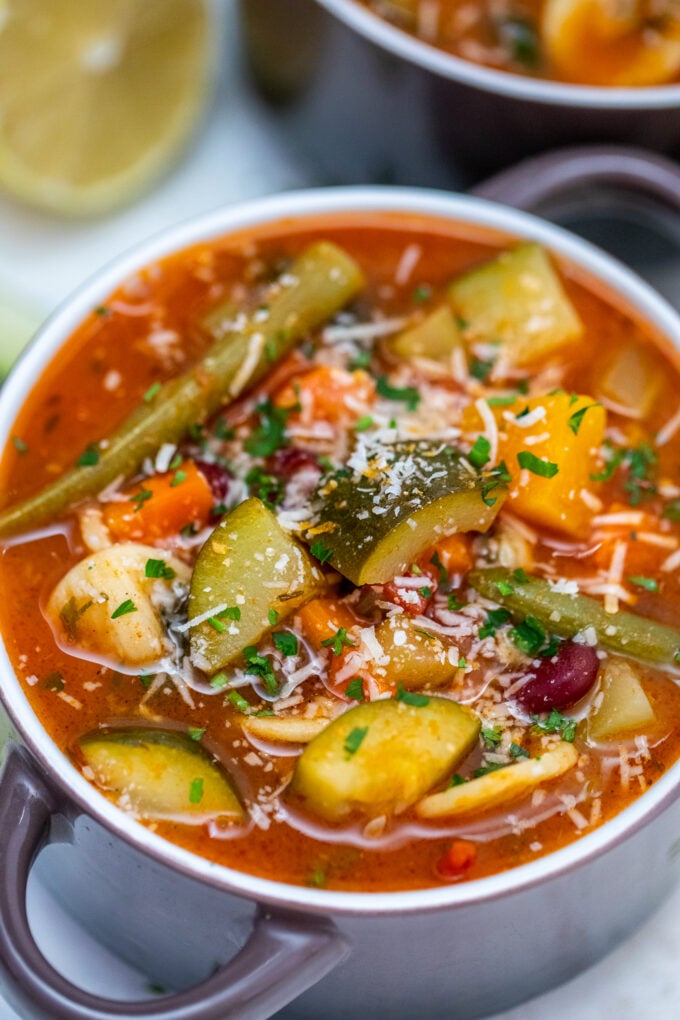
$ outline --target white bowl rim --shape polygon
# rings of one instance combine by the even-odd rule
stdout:
[[[634,110],[669,109],[680,107],[680,83],[635,87],[609,87],[574,84],[507,72],[468,61],[440,49],[396,27],[353,0],[317,0],[318,3],[355,31],[375,44],[410,63],[415,64],[443,78],[458,81],[475,88],[508,97],[549,105],[625,111]]]
[[[282,220],[348,213],[417,214],[543,242],[562,259],[573,262],[622,296],[622,301],[680,348],[680,318],[665,300],[624,265],[587,242],[532,215],[477,198],[424,189],[356,186],[289,192],[214,211],[167,229],[119,256],[80,286],[47,320],[19,360],[0,396],[0,449],[4,449],[19,410],[45,364],[91,310],[101,304],[122,281],[142,267],[194,244]],[[570,871],[629,837],[674,802],[680,778],[679,761],[648,791],[606,824],[564,848],[522,866],[482,879],[446,887],[402,892],[366,893],[313,889],[257,877],[213,863],[158,836],[113,805],[84,778],[43,729],[17,679],[4,645],[0,642],[0,695],[12,722],[52,784],[84,812],[141,852],[196,880],[275,907],[294,908],[310,914],[372,916],[440,910],[503,897]]]

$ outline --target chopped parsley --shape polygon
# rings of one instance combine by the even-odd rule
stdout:
[[[439,583],[444,586],[448,580],[448,574],[445,566],[441,560],[438,551],[435,551],[433,555],[430,559],[430,563],[439,571]]]
[[[349,682],[345,690],[345,694],[349,699],[361,702],[365,701],[364,689],[363,688],[363,679],[360,677],[354,677]]]
[[[255,646],[248,646],[242,650],[245,661],[245,674],[260,676],[264,686],[268,693],[273,694],[277,693],[278,689],[278,684],[273,669],[272,661],[269,657],[259,654]]]
[[[91,443],[86,448],[76,462],[77,467],[93,466],[99,463],[100,456],[97,444]]]
[[[478,635],[480,639],[482,639],[493,636],[498,628],[511,620],[511,613],[506,609],[505,608],[493,609],[488,611],[486,621],[479,630]]]
[[[81,605],[77,604],[74,596],[71,596],[61,609],[59,615],[67,635],[71,641],[75,641],[77,637],[77,624],[82,615],[93,605],[93,601],[89,600]]]
[[[473,467],[480,469],[489,462],[490,456],[491,445],[486,436],[480,435],[476,439],[474,444],[468,454],[467,459]]]
[[[472,377],[481,382],[485,382],[488,378],[494,366],[495,360],[484,360],[476,358],[473,358],[470,363],[469,370]]]
[[[354,643],[347,635],[347,629],[341,626],[334,635],[326,639],[322,640],[321,645],[324,647],[331,648],[334,655],[341,655],[345,647],[353,647]]]
[[[214,427],[214,434],[217,439],[224,441],[228,441],[235,438],[235,431],[233,427],[228,426],[224,418],[220,416],[217,420]]]
[[[427,599],[431,598],[432,594],[432,589],[428,586],[423,586],[417,590],[419,595],[424,598]]]
[[[191,781],[189,796],[189,800],[191,804],[198,804],[201,802],[203,795],[203,790],[204,782],[203,778],[196,778]]]
[[[159,381],[155,381],[147,390],[144,395],[143,398],[145,402],[150,403],[158,394],[161,388],[161,384]]]
[[[275,626],[279,620],[279,616],[278,612],[274,609],[269,609],[268,614],[268,621],[271,626]]]
[[[138,492],[133,494],[130,498],[130,502],[135,505],[134,512],[136,513],[140,511],[145,503],[152,498],[153,494],[152,490],[143,488]]]
[[[406,690],[400,683],[397,689],[396,700],[412,707],[426,707],[430,701],[429,697],[414,691]]]
[[[106,306],[101,305],[94,309],[94,314],[100,317],[106,317],[110,315],[110,309]]]
[[[282,408],[275,405],[269,399],[257,405],[256,409],[259,419],[259,424],[245,441],[244,448],[252,457],[268,457],[286,444],[286,422],[293,408]]]
[[[605,441],[605,448],[608,452],[609,456],[602,471],[590,476],[592,481],[607,482],[612,478],[619,467],[627,470],[628,476],[623,484],[628,496],[630,506],[638,506],[645,498],[650,498],[656,494],[655,478],[658,455],[648,443],[642,443],[639,447],[617,448],[609,441]]]
[[[175,578],[176,574],[175,570],[163,559],[147,559],[145,566],[145,577],[150,578],[171,579]]]
[[[363,350],[359,350],[349,363],[350,370],[365,369],[370,367],[371,363],[371,356],[369,351]]]
[[[486,400],[487,404],[491,407],[503,407],[511,405],[517,400],[517,394],[508,394],[506,395],[500,395],[487,397]]]
[[[207,619],[207,623],[216,631],[219,633],[225,633],[227,629],[224,623],[215,616],[212,616]]]
[[[206,731],[206,727],[199,728],[190,726],[187,731],[190,739],[198,743],[202,738]]]
[[[462,669],[466,668],[468,664],[467,659],[463,656],[461,656],[458,661],[457,663],[457,667],[458,669]]]
[[[325,546],[322,541],[315,541],[310,547],[311,554],[322,564],[327,562],[333,554],[333,550]]]
[[[454,787],[464,785],[467,781],[463,776],[457,773],[452,776],[449,786]]]
[[[496,586],[500,594],[504,596],[509,596],[513,594],[515,590],[511,584],[504,580],[499,581],[495,582],[495,586]]]
[[[456,612],[465,607],[466,603],[462,602],[459,598],[457,593],[450,593],[447,598],[447,609],[452,612]]]
[[[170,482],[170,487],[176,487],[182,484],[186,480],[187,476],[186,472],[181,470],[177,470],[174,475]]]
[[[424,304],[429,300],[432,294],[432,288],[427,284],[419,284],[414,289],[412,295],[412,299],[415,304]]]
[[[214,675],[210,681],[210,687],[216,690],[223,690],[229,683],[229,678],[226,673],[221,672]]]
[[[376,386],[376,392],[383,398],[395,401],[405,402],[408,411],[415,411],[419,404],[421,399],[420,392],[414,387],[396,387],[389,384],[386,376],[381,376],[377,379]]]
[[[541,477],[548,478],[554,477],[560,469],[556,463],[541,459],[529,451],[520,451],[517,455],[517,460],[520,468],[528,470],[532,473]]]
[[[629,576],[628,581],[634,585],[642,588],[650,592],[657,592],[659,589],[659,584],[655,579],[639,575],[637,576]]]
[[[587,411],[594,407],[601,406],[595,403],[594,404],[588,405],[570,415],[568,421],[568,425],[572,432],[577,435],[581,426],[584,417]]]
[[[111,615],[111,619],[117,619],[125,615],[133,613],[137,611],[137,607],[131,599],[126,599],[117,607]]]
[[[248,714],[250,711],[250,704],[236,689],[228,692],[227,697],[227,701],[238,711],[244,714]]]
[[[487,762],[482,766],[474,770],[473,773],[474,778],[479,778],[501,769],[507,767],[505,763],[491,762]]]
[[[482,727],[480,734],[485,747],[489,749],[495,749],[500,745],[502,738],[502,729],[498,726],[491,727],[493,728]]]
[[[499,33],[502,43],[508,51],[512,60],[530,69],[536,69],[541,63],[542,57],[539,31],[534,21],[526,16],[519,15],[504,18],[499,27]]]
[[[281,654],[287,657],[297,655],[299,647],[298,639],[294,634],[289,631],[274,632],[272,636],[274,645]]]
[[[355,429],[357,432],[361,432],[365,431],[373,426],[374,422],[373,418],[369,415],[364,415],[357,420],[355,424]]]
[[[285,482],[277,476],[266,472],[261,466],[255,466],[245,475],[245,481],[249,488],[249,492],[261,500],[265,505],[271,509],[282,503],[285,492]]]
[[[559,733],[564,741],[569,742],[573,742],[575,736],[577,721],[564,716],[554,708],[543,720],[537,715],[532,715],[531,717],[535,730],[547,733]]]
[[[141,683],[144,688],[148,690],[150,688],[156,674],[140,674],[138,677],[139,682]]]
[[[42,686],[46,689],[51,690],[56,692],[63,691],[65,687],[65,684],[63,676],[59,671],[55,671],[48,674],[42,681]]]
[[[516,582],[520,584],[524,584],[529,582],[529,578],[524,569],[520,567],[521,568],[515,568],[512,573],[513,578]]]
[[[12,442],[16,450],[21,454],[26,454],[28,451],[28,447],[26,443],[18,436],[14,435],[12,438]]]
[[[227,607],[218,614],[217,614],[220,619],[227,619],[238,622],[241,618],[241,609],[237,605],[232,607]]]
[[[674,522],[680,522],[680,499],[672,499],[664,508],[662,514],[664,518]]]
[[[544,628],[540,621],[533,616],[528,615],[525,620],[519,623],[510,630],[510,636],[513,642],[519,650],[532,657],[538,654],[546,639],[546,633]]]
[[[510,745],[509,750],[511,757],[515,759],[520,758],[530,758],[529,751],[522,746],[513,741]]]
[[[364,727],[356,727],[352,729],[345,739],[343,747],[348,758],[354,755],[359,749],[368,731],[368,726]]]

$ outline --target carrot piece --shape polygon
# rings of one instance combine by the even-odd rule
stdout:
[[[361,416],[364,407],[374,402],[375,384],[369,375],[361,370],[350,372],[338,368],[326,366],[318,366],[292,380],[277,393],[274,401],[277,406],[298,410],[302,418],[316,421],[321,420],[332,423]]]
[[[476,862],[477,851],[475,844],[465,840],[454,840],[449,849],[437,862],[436,869],[440,876],[446,878],[458,878]]]
[[[456,573],[466,573],[472,568],[473,562],[470,547],[470,539],[464,534],[453,534],[439,541],[427,558],[428,562],[437,564],[437,559],[449,575]]]
[[[304,634],[309,643],[318,651],[323,647],[322,642],[331,639],[342,627],[347,630],[356,625],[357,621],[349,609],[336,599],[328,598],[317,598],[308,602],[299,609],[297,614]]]
[[[181,463],[177,470],[158,475],[139,484],[134,490],[127,493],[124,501],[107,504],[104,513],[104,520],[115,539],[149,541],[170,536],[177,533],[189,523],[201,528],[208,522],[213,505],[213,496],[208,482],[192,460]]]

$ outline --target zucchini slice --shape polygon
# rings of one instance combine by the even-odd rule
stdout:
[[[150,728],[97,729],[81,737],[79,746],[86,765],[98,786],[113,796],[119,806],[144,819],[170,820],[199,825],[212,817],[240,823],[245,821],[246,813],[229,778],[216,760],[197,742],[180,731]]]
[[[330,554],[327,558],[330,565],[357,585],[385,583],[403,571],[441,538],[456,532],[488,530],[506,497],[506,489],[492,473],[477,473],[462,455],[439,441],[423,440],[402,442],[365,448],[365,456],[354,454],[350,461],[355,470],[344,469],[322,482],[317,494],[320,504],[316,525],[307,532],[307,541],[320,541]]]
[[[323,574],[308,554],[279,524],[275,515],[257,498],[251,497],[235,508],[214,530],[199,553],[192,576],[189,599],[189,620],[198,620],[190,632],[191,660],[199,669],[212,673],[236,661],[245,646],[257,644],[263,635],[271,629],[270,612],[274,609],[278,623],[293,613],[301,604],[314,596],[322,586]]]
[[[289,792],[311,812],[331,822],[341,821],[356,813],[369,817],[402,812],[438,783],[470,752],[477,740],[481,723],[471,710],[449,699],[405,694],[402,700],[379,700],[350,709],[332,722],[308,744],[298,761]]]

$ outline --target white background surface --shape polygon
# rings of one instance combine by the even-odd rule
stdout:
[[[267,116],[242,87],[234,60],[227,65],[206,125],[185,161],[143,201],[107,220],[84,224],[65,223],[19,207],[0,197],[0,292],[11,294],[34,310],[38,320],[90,273],[124,249],[164,227],[221,204],[314,183],[310,174],[267,130]],[[680,1018],[680,894],[678,890],[649,922],[609,957],[572,982],[528,1004],[498,1015],[495,1020],[672,1020]],[[61,971],[92,989],[115,997],[132,999],[149,995],[147,981],[87,938],[36,881],[31,883],[28,905],[36,934],[47,955]],[[227,19],[224,52],[233,57],[237,46],[231,18]],[[15,1020],[17,1014],[0,998],[0,1020]]]

